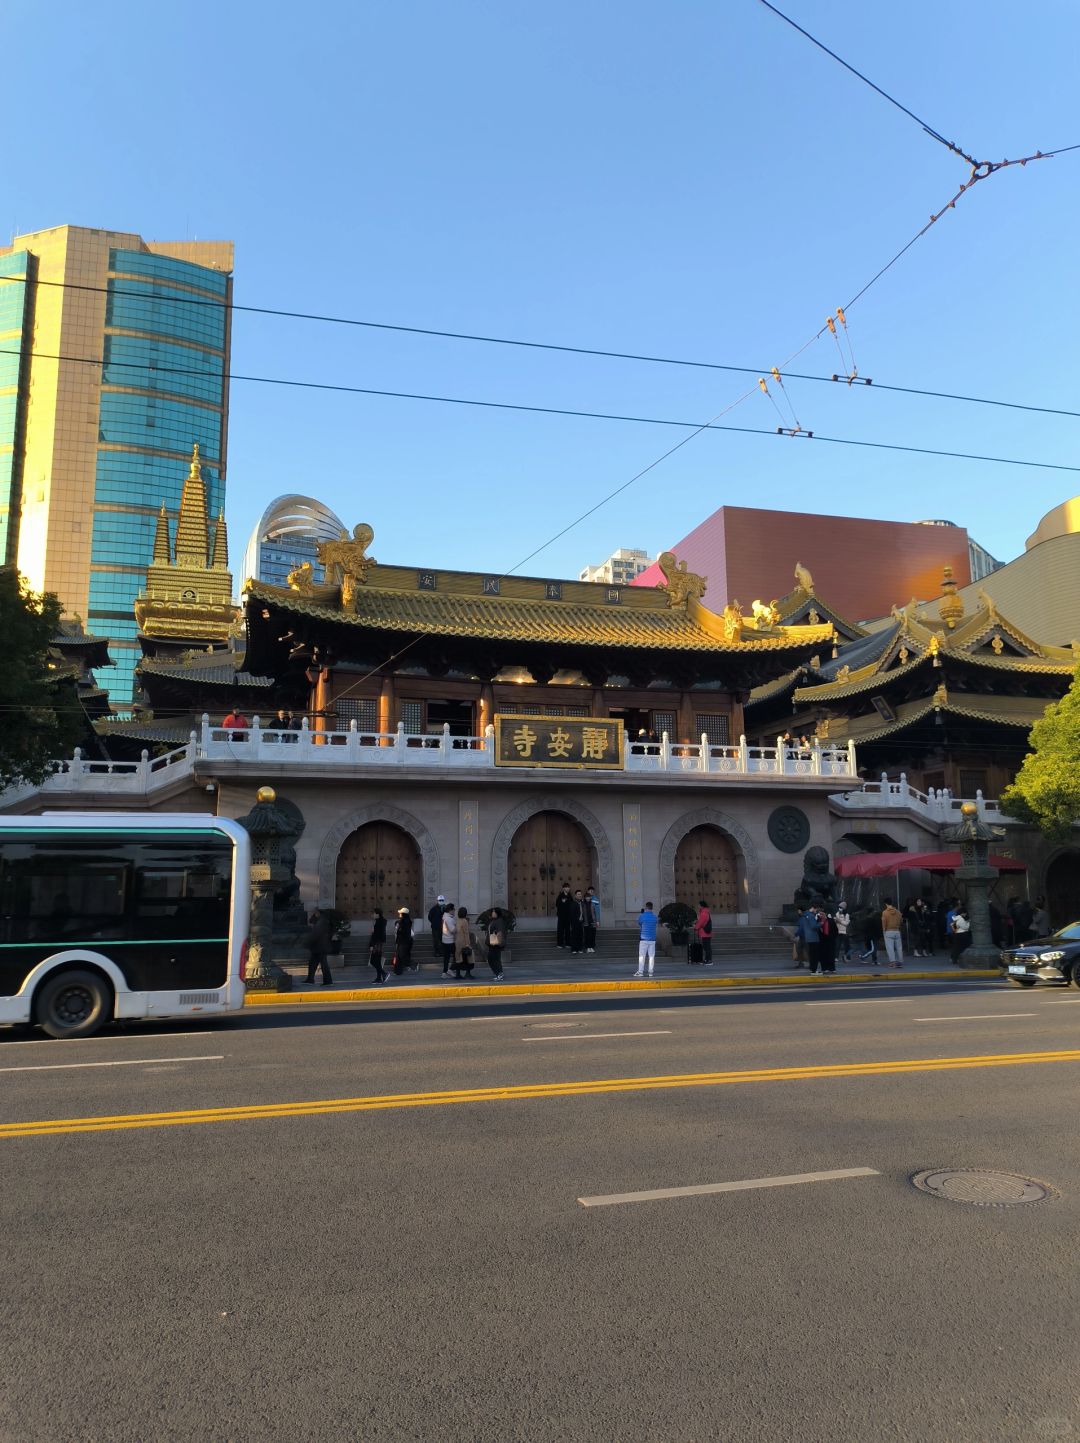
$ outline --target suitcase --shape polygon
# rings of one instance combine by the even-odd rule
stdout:
[[[688,946],[688,961],[689,965],[702,965],[704,958],[704,953],[702,943],[698,940],[692,940]]]

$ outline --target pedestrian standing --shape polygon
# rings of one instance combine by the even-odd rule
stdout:
[[[696,939],[701,949],[701,962],[703,966],[712,966],[712,922],[711,913],[708,903],[702,899],[699,903],[699,909],[693,928]]]
[[[574,899],[568,882],[564,882],[556,898],[555,904],[557,941],[557,947],[565,951],[571,947],[571,925],[574,908]]]
[[[283,739],[285,742],[295,744],[298,740],[298,734],[302,729],[302,719],[291,710],[287,710],[286,715],[286,734]]]
[[[596,935],[600,922],[600,901],[592,886],[586,889],[583,901],[583,940],[586,953],[594,954],[596,947]]]
[[[1032,915],[1031,928],[1033,935],[1037,940],[1048,936],[1050,931],[1049,916],[1045,904],[1045,899],[1041,896],[1036,899]]]
[[[639,978],[646,976],[652,977],[654,966],[656,949],[657,917],[653,909],[653,903],[648,901],[639,915],[639,949],[638,970],[634,975]]]
[[[392,965],[395,975],[402,975],[405,971],[413,970],[411,959],[413,940],[411,913],[408,908],[403,907],[398,910],[395,926],[394,949]]]
[[[819,963],[822,973],[835,973],[835,948],[836,936],[833,923],[824,908],[819,907],[816,912],[819,928],[820,937],[819,946]]]
[[[441,956],[443,943],[442,930],[443,913],[446,903],[445,896],[439,895],[428,913],[427,918],[431,933],[433,954],[437,957]]]
[[[322,985],[327,985],[332,982],[327,955],[332,938],[329,920],[319,909],[315,909],[309,916],[309,927],[303,940],[309,954],[307,982],[314,984],[316,968],[321,969]]]
[[[506,925],[499,908],[493,907],[490,912],[487,929],[488,962],[496,981],[505,981],[502,961],[502,952],[506,942]]]
[[[584,950],[585,918],[585,911],[583,894],[581,889],[577,889],[573,894],[570,913],[570,949],[572,955],[578,955]]]
[[[449,971],[454,961],[456,940],[456,918],[454,904],[446,903],[442,909],[440,925],[441,929],[442,969],[442,974],[444,978],[449,976]]]
[[[223,719],[222,726],[230,729],[230,740],[234,742],[245,742],[250,723],[244,714],[241,706],[237,703]]]
[[[371,935],[369,941],[369,965],[376,971],[376,982],[382,984],[386,982],[387,976],[382,960],[383,949],[385,945],[387,925],[385,916],[380,908],[374,908],[373,923]]]
[[[890,902],[885,905],[881,915],[881,921],[886,957],[897,968],[902,967],[903,958],[902,927],[903,918],[898,908]]]
[[[951,925],[952,931],[950,946],[951,961],[953,965],[959,966],[961,954],[971,945],[971,927],[970,920],[966,907],[959,907],[953,916]]]
[[[463,974],[471,979],[473,974],[473,935],[469,923],[468,912],[465,907],[459,907],[455,927],[455,946],[454,965],[455,975],[460,981]]]
[[[814,908],[806,907],[800,915],[796,927],[803,944],[809,970],[813,974],[818,973],[820,958],[820,927],[817,914]]]
[[[845,962],[850,961],[851,947],[851,934],[852,920],[845,901],[841,899],[837,907],[834,917],[836,932],[836,952],[838,960]]]

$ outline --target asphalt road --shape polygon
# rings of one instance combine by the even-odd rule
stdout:
[[[250,1443],[320,1440],[766,1440],[957,1443],[1080,1438],[1080,1272],[1075,1257],[1080,1228],[1080,993],[984,984],[909,984],[824,995],[809,989],[640,998],[268,1009],[222,1023],[141,1025],[76,1044],[7,1037],[0,1041],[0,1231],[5,1283],[0,1322],[0,1443]],[[914,1172],[945,1167],[999,1169],[1048,1181],[1061,1195],[1034,1205],[977,1208],[928,1197],[910,1184]],[[823,1173],[848,1176],[584,1207],[579,1199]]]

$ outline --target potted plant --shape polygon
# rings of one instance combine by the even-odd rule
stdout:
[[[678,947],[686,946],[689,941],[689,933],[697,914],[689,905],[681,902],[674,902],[663,905],[658,915],[658,921],[668,928],[673,946]]]
[[[351,935],[351,925],[349,920],[343,912],[332,908],[324,908],[322,913],[327,919],[330,927],[331,937],[330,954],[341,954],[343,940]]]

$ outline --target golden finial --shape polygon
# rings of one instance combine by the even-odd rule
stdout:
[[[198,480],[201,476],[200,450],[199,443],[195,442],[193,446],[189,470],[189,478]]]
[[[978,813],[978,806],[976,802],[972,801],[966,801],[961,804],[960,810],[962,815],[966,817],[975,817]]]
[[[946,565],[943,572],[942,587],[942,594],[938,604],[939,616],[949,629],[953,629],[964,616],[964,605],[962,597],[957,593],[957,586],[951,565]]]
[[[272,787],[266,786],[258,788],[257,795],[257,801],[261,803],[273,803],[276,799],[276,792]]]

